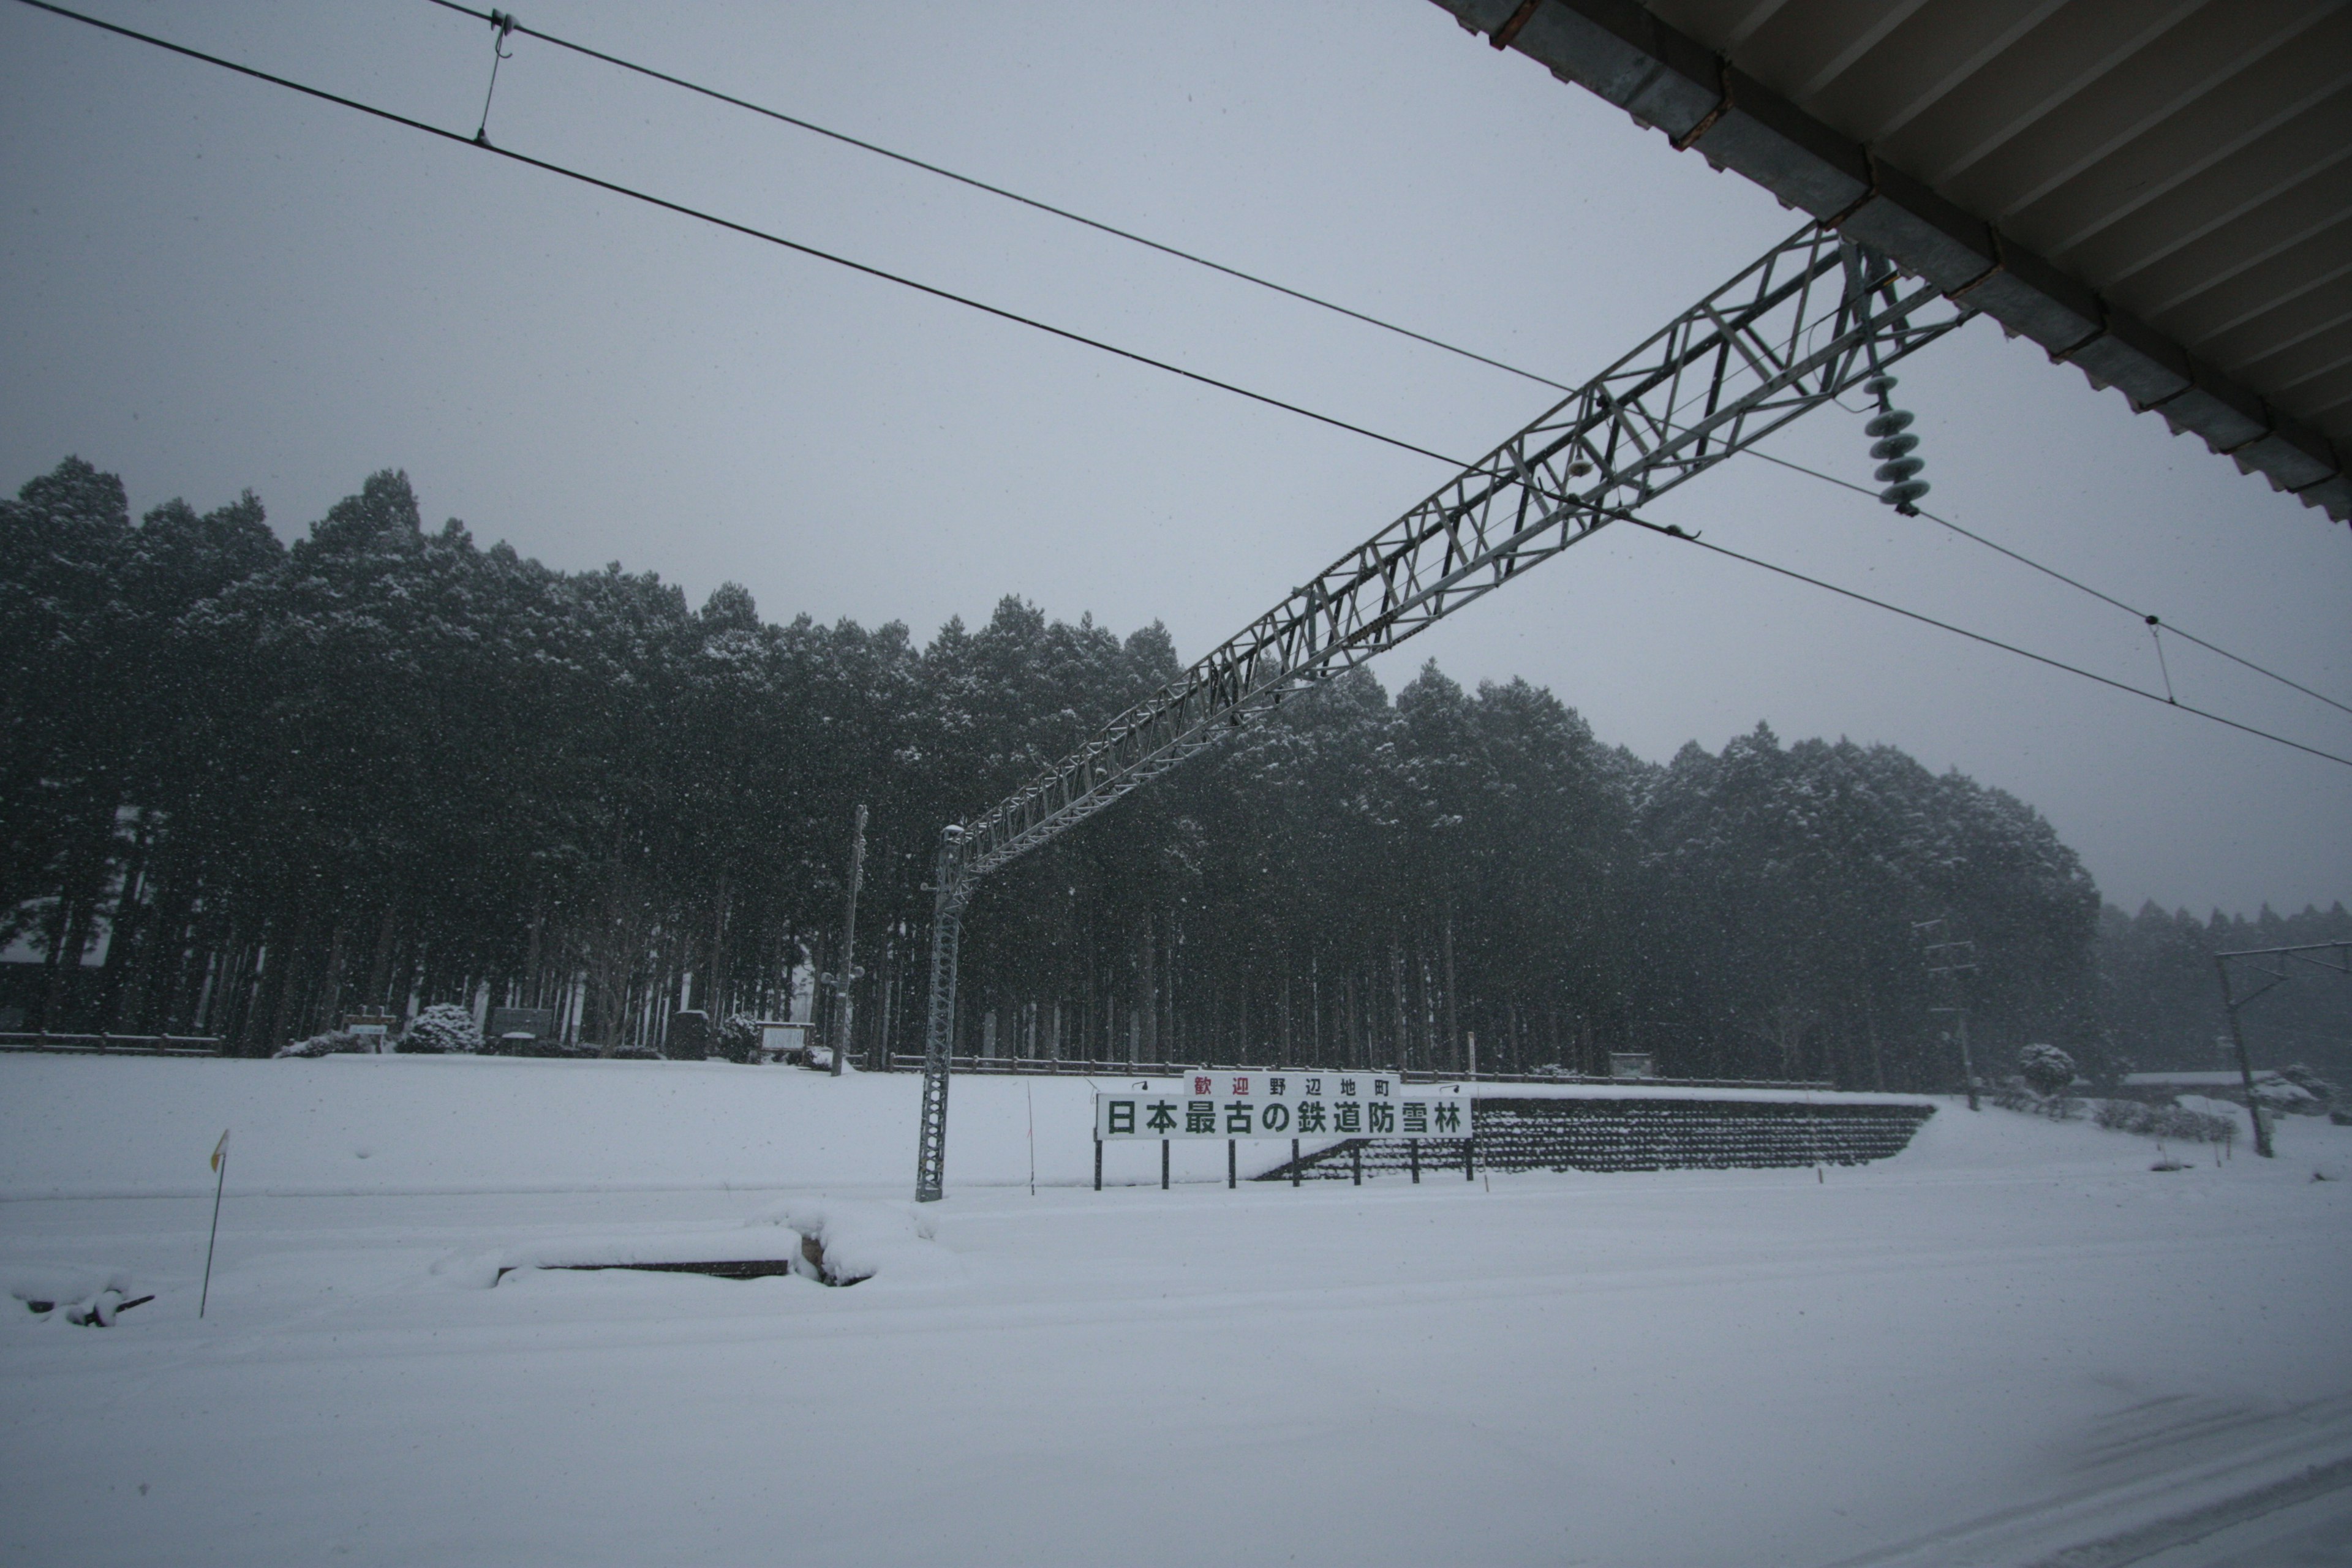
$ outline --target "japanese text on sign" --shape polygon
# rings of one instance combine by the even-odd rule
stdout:
[[[1468,1102],[1454,1089],[1407,1089],[1392,1074],[1318,1071],[1195,1073],[1143,1089],[1097,1095],[1097,1137],[1103,1140],[1205,1138],[1360,1137],[1462,1138],[1469,1135]]]

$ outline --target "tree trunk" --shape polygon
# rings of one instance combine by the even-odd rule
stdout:
[[[1442,935],[1444,974],[1444,1016],[1452,1069],[1457,1075],[1465,1070],[1462,1037],[1460,1032],[1455,994],[1456,977],[1454,935],[1454,918],[1450,904],[1444,917]]]

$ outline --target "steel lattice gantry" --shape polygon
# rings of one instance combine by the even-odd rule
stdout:
[[[961,920],[980,879],[1273,709],[1288,696],[1380,654],[1747,447],[1958,325],[1970,311],[1827,226],[1809,223],[1629,353],[1209,653],[1154,696],[1111,721],[1079,751],[980,818],[945,828],[936,864],[917,1201],[935,1201],[943,1192],[946,1112]]]

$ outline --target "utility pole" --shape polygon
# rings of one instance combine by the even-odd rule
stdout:
[[[854,983],[863,973],[855,966],[856,924],[868,812],[866,805],[860,804],[856,807],[850,858],[839,974],[826,977],[835,987],[837,997],[831,1072],[835,1078],[844,1075],[846,1054],[854,1038]]]
[[[2255,1082],[2240,1022],[2240,1012],[2245,1005],[2290,979],[2289,963],[2303,963],[2342,976],[2352,976],[2352,942],[2337,942],[2217,952],[2214,958],[2229,1026],[2253,1128],[2256,1152],[2263,1158],[2274,1157],[2270,1131],[2255,1090]],[[2270,958],[2280,965],[2275,969],[2253,965],[2268,981],[2244,995],[2235,994],[2228,963],[2231,959]],[[2318,955],[2329,952],[2336,954],[2334,963]]]
[[[1956,1037],[1960,1053],[1968,1107],[1974,1112],[1980,1110],[1968,1029],[1968,1012],[1959,977],[1978,972],[1972,941],[1948,940],[1926,943],[1923,950],[1927,962],[1927,973],[1931,980],[1948,981],[1955,1004],[1948,1006],[1930,1006],[1929,1013],[1954,1015]],[[1912,923],[1915,932],[1932,935],[1946,923],[1941,918]]]
[[[2239,1021],[2239,1006],[2253,998],[2234,999],[2227,959],[2218,954],[2215,961],[2231,1038],[2252,1125],[2255,1152],[2263,1158],[2274,1157],[2270,1133],[2256,1090],[2250,1058]]]

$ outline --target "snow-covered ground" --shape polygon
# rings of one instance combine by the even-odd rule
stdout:
[[[352,1058],[261,1063],[0,1058],[0,1287],[127,1284],[157,1297],[101,1331],[0,1303],[0,1560],[11,1563],[2002,1563],[2149,1562],[2177,1568],[2352,1559],[2352,1130],[2290,1119],[2275,1163],[2179,1149],[2189,1168],[2159,1173],[2145,1139],[1948,1105],[1898,1159],[1853,1170],[1497,1176],[1224,1189],[1223,1144],[1179,1145],[1177,1190],[1162,1194],[1150,1147],[1111,1151],[1111,1191],[1090,1191],[1089,1086],[1081,1080],[957,1079],[946,1203],[910,1206],[915,1081],[728,1066]],[[874,1277],[841,1290],[804,1279],[539,1270],[531,1263],[787,1256],[808,1233]],[[236,1129],[208,1316],[194,1316],[212,1193],[205,1159],[224,1126]]]

